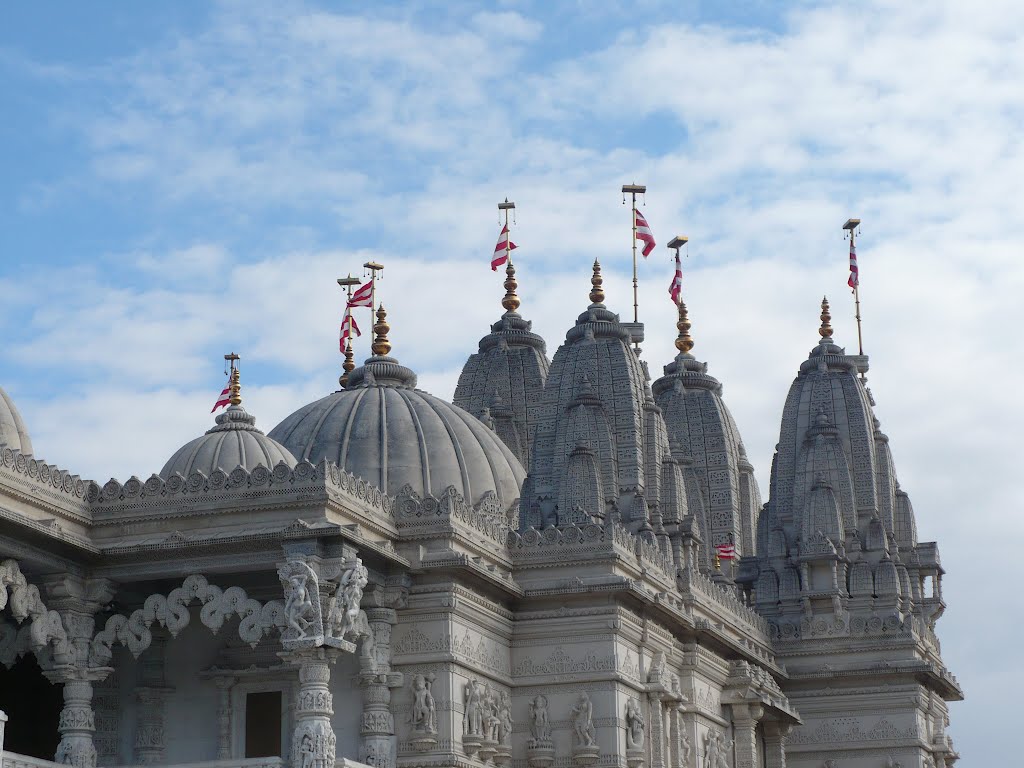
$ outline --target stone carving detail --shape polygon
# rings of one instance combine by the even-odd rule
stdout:
[[[545,661],[536,664],[531,657],[525,658],[515,666],[513,673],[515,677],[531,676],[574,675],[585,672],[608,672],[616,670],[616,661],[615,656],[599,657],[591,651],[581,658],[570,657],[560,645],[552,653]]]
[[[462,659],[470,661],[505,675],[509,674],[508,654],[503,647],[483,636],[474,637],[468,628],[464,630],[461,638],[457,638],[446,632],[437,637],[428,636],[414,625],[407,630],[403,627],[399,627],[400,635],[393,648],[393,654],[399,656],[414,655],[446,651],[450,652]]]
[[[344,639],[349,635],[355,633],[364,589],[368,582],[368,572],[361,560],[357,558],[354,566],[343,573],[340,579],[337,591],[332,599],[328,616],[328,631],[330,636]]]
[[[334,768],[336,761],[336,736],[329,723],[325,726],[321,721],[314,721],[299,727],[296,734],[297,740],[293,749],[293,768]]]
[[[27,583],[16,560],[9,559],[0,562],[0,611],[10,604],[11,614],[20,625],[27,618],[31,618],[27,633],[20,638],[9,631],[0,637],[0,664],[9,665],[25,650],[26,644],[36,651],[50,644],[56,663],[70,663],[74,652],[68,641],[68,637],[60,616],[56,611],[48,610],[42,600],[38,588]]]
[[[113,478],[102,487],[90,481],[86,497],[91,504],[106,505],[136,506],[138,501],[144,499],[170,499],[179,495],[221,494],[259,491],[266,492],[278,488],[326,488],[329,494],[353,498],[392,518],[395,505],[394,499],[364,480],[346,472],[325,459],[316,465],[301,460],[294,469],[281,462],[269,471],[260,465],[250,472],[239,466],[228,475],[218,469],[208,477],[200,471],[195,472],[187,479],[177,473],[166,480],[155,474],[143,483],[134,477],[122,484]],[[85,495],[85,484],[74,475],[61,482],[66,485],[70,482],[76,495]],[[82,483],[82,494],[78,494],[78,483]]]
[[[0,465],[25,477],[52,492],[83,500],[94,491],[98,494],[100,489],[95,483],[83,480],[78,476],[25,454],[17,450],[4,446],[0,452]]]
[[[286,648],[299,644],[305,646],[322,644],[324,639],[324,627],[319,595],[319,580],[309,565],[301,561],[290,561],[279,569],[278,574],[285,591],[284,612],[286,627],[282,632],[281,639]]]
[[[900,730],[889,721],[883,718],[874,727],[866,731],[862,730],[859,724],[855,723],[845,730],[841,730],[836,722],[823,722],[812,731],[805,727],[797,728],[788,738],[788,742],[792,744],[805,744],[842,743],[858,741],[872,741],[910,739],[916,736],[915,729],[911,727]]]
[[[463,722],[463,744],[465,753],[472,756],[478,751],[484,736],[484,699],[485,693],[484,688],[478,679],[473,678],[465,686],[465,708]]]
[[[593,706],[589,697],[585,692],[581,692],[576,702],[571,708],[570,713],[574,737],[573,756],[574,763],[583,766],[593,765],[597,761],[599,754],[599,749],[596,742],[596,733],[593,722]]]
[[[435,701],[431,691],[432,684],[436,678],[432,672],[426,675],[418,674],[412,678],[412,713],[410,719],[413,732],[436,735],[437,730]]]
[[[456,520],[467,525],[500,545],[504,545],[510,530],[509,522],[512,511],[518,509],[518,498],[511,504],[508,511],[502,511],[497,498],[490,494],[485,494],[475,506],[470,505],[453,485],[446,488],[439,499],[429,495],[422,499],[407,483],[399,492],[396,501],[398,511],[396,523],[401,527],[425,523],[442,519]]]
[[[640,708],[639,702],[635,699],[628,699],[626,707],[626,740],[627,750],[642,750],[644,746],[645,742],[646,723]]]
[[[200,621],[215,633],[219,632],[227,619],[235,615],[240,616],[239,637],[253,648],[273,627],[282,628],[287,626],[281,601],[271,601],[263,605],[251,598],[240,587],[231,587],[225,590],[210,584],[202,575],[192,575],[185,579],[182,586],[172,590],[166,597],[155,593],[146,599],[142,608],[136,610],[130,616],[114,615],[108,619],[104,628],[92,640],[89,657],[89,666],[106,666],[110,662],[113,646],[117,643],[124,645],[136,658],[151,645],[153,637],[150,628],[154,622],[165,627],[174,637],[190,623],[191,615],[188,606],[195,599],[203,604],[200,614]]]
[[[548,710],[548,703],[546,697],[542,695],[538,695],[529,703],[530,720],[531,746],[534,744],[549,743],[551,739],[551,729]]]
[[[732,748],[732,741],[726,741],[722,733],[712,729],[705,734],[704,743],[704,759],[702,768],[729,768],[728,755]]]

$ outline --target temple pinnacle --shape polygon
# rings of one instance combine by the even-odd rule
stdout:
[[[355,367],[353,350],[352,347],[351,339],[348,339],[346,345],[344,356],[343,368],[344,372],[339,379],[339,383],[343,388],[347,386],[350,374]]]
[[[601,272],[601,265],[596,258],[593,267],[593,274],[591,279],[592,287],[589,296],[592,304],[603,304],[605,296],[602,286],[603,284],[603,278]]]
[[[521,302],[516,292],[518,285],[515,276],[515,269],[510,258],[509,258],[506,268],[506,279],[504,283],[506,293],[501,302],[504,309],[510,312],[514,312],[521,306]]]
[[[681,300],[678,304],[678,320],[676,324],[679,333],[675,342],[676,347],[682,354],[689,354],[695,344],[689,332],[691,327],[686,306]]]
[[[832,337],[833,333],[830,323],[831,317],[829,310],[829,303],[827,297],[823,297],[821,304],[821,312],[820,317],[821,321],[821,325],[819,329],[819,335],[824,339]]]
[[[236,353],[229,353],[224,356],[224,359],[229,362],[230,366],[229,388],[229,401],[232,406],[238,406],[242,403],[240,392],[241,387],[240,382],[240,372],[236,362],[241,358]]]
[[[377,321],[373,327],[375,337],[370,349],[374,356],[387,356],[393,347],[388,338],[388,334],[390,327],[386,320],[387,314],[383,305],[380,305],[376,312]]]

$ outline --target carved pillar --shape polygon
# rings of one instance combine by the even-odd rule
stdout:
[[[363,651],[367,642],[372,642],[370,654],[361,653],[360,660],[361,666],[360,683],[363,699],[363,711],[360,723],[360,761],[378,768],[389,768],[394,764],[395,744],[395,734],[394,719],[390,709],[391,689],[402,685],[402,674],[390,672],[391,652],[390,645],[392,628],[397,622],[396,610],[388,607],[370,607],[374,602],[382,602],[384,597],[381,590],[374,589],[364,601],[366,617],[372,638],[363,638]]]
[[[651,763],[651,768],[666,768],[665,753],[665,730],[662,700],[664,693],[660,691],[652,691],[648,694],[651,712],[650,721]]]
[[[164,714],[166,697],[172,689],[165,685],[164,663],[167,639],[163,632],[154,628],[151,646],[143,652],[139,662],[139,680],[134,692],[137,707],[134,746],[134,760],[141,765],[151,765],[165,762]]]
[[[70,662],[58,664],[44,673],[52,682],[63,683],[64,706],[59,717],[58,728],[61,738],[55,756],[55,762],[74,765],[78,768],[96,768],[97,753],[93,740],[95,729],[95,717],[92,705],[93,683],[105,679],[113,670],[107,667],[90,668],[88,664],[90,643],[95,625],[94,615],[112,597],[113,583],[104,579],[87,579],[70,574],[56,574],[43,579],[51,608],[58,611],[68,639],[68,652],[64,660]]]
[[[231,690],[237,682],[237,678],[226,676],[219,676],[215,678],[215,683],[219,690],[218,713],[218,745],[217,760],[229,760],[232,756],[232,713]]]
[[[785,741],[792,726],[773,720],[764,722],[765,754],[765,768],[786,768]]]
[[[333,699],[329,690],[330,674],[330,664],[337,660],[340,650],[328,647],[314,647],[281,654],[297,666],[300,686],[295,707],[295,725],[292,744],[292,768],[334,768],[336,756],[336,737],[332,727]]]
[[[735,753],[736,757],[736,768],[758,768],[758,758],[756,726],[758,722],[764,714],[764,708],[756,704],[732,704],[732,720],[734,728]]]

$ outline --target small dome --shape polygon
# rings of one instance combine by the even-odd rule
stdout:
[[[377,355],[350,374],[348,387],[295,411],[269,433],[296,456],[314,463],[326,459],[394,496],[407,484],[420,496],[440,497],[452,485],[470,504],[476,504],[486,493],[493,492],[506,507],[518,499],[525,472],[518,460],[492,430],[472,414],[415,388],[416,375],[389,356]]]
[[[177,472],[186,478],[197,469],[208,477],[216,468],[228,473],[240,466],[249,471],[260,465],[272,468],[282,461],[292,468],[298,463],[290,451],[256,427],[254,417],[247,413],[241,405],[231,405],[227,410],[216,417],[216,425],[206,433],[183,446],[165,464],[160,474],[165,480]]]
[[[33,452],[32,444],[25,425],[17,408],[4,389],[0,386],[0,446],[5,446],[30,456]]]

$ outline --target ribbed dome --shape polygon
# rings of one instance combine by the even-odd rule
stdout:
[[[160,473],[166,480],[176,472],[187,478],[196,470],[201,470],[208,478],[215,469],[229,473],[239,466],[250,472],[259,465],[272,468],[282,461],[292,468],[298,463],[290,451],[255,427],[255,418],[247,413],[240,405],[233,405],[216,417],[216,426],[179,449],[167,462]]]
[[[18,410],[13,402],[1,386],[0,389],[0,444],[30,456],[34,451],[25,425]]]
[[[518,498],[525,473],[519,461],[492,431],[474,415],[415,388],[416,375],[391,357],[375,356],[350,374],[348,387],[301,408],[281,422],[269,434],[300,458],[315,463],[325,458],[394,496],[407,484],[418,494],[439,497],[452,485],[472,505],[491,491],[508,507]]]

